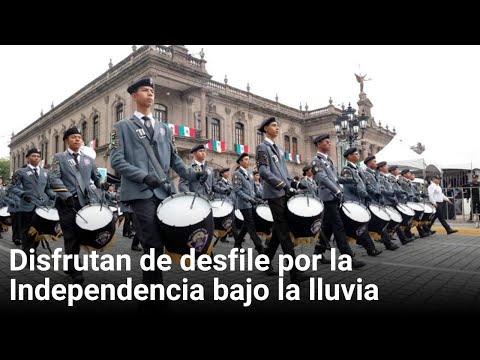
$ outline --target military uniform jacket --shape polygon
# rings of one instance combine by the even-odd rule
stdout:
[[[243,170],[239,169],[240,170],[235,171],[233,179],[233,185],[236,196],[236,207],[239,209],[247,209],[252,208],[252,204],[250,202],[251,199],[255,199],[255,189],[253,173],[247,169],[247,175]]]
[[[400,176],[398,180],[398,182],[401,187],[407,194],[407,201],[415,201],[415,196],[414,192],[412,188],[409,180],[402,176]]]
[[[51,171],[51,188],[64,200],[71,196],[77,196],[81,207],[87,206],[90,202],[90,199],[98,201],[90,189],[91,179],[96,187],[100,187],[101,181],[101,177],[96,167],[94,159],[80,152],[78,159],[79,165],[76,165],[73,155],[67,150],[62,153],[58,153],[53,156]]]
[[[311,164],[312,168],[312,172],[314,175],[314,180],[318,186],[317,193],[319,198],[324,202],[336,200],[335,194],[342,191],[340,184],[354,181],[351,179],[347,179],[339,177],[335,166],[333,162],[330,158],[326,159],[323,155],[317,154],[312,160]]]
[[[260,182],[254,182],[255,188],[255,196],[260,199],[263,199],[263,184]]]
[[[365,168],[364,170],[360,169],[360,173],[363,174],[363,179],[364,179],[367,192],[372,198],[375,202],[378,202],[378,197],[383,197],[381,191],[379,180],[379,175],[373,170],[369,168]]]
[[[21,199],[19,209],[18,207],[18,212],[33,212],[36,206],[33,201],[40,205],[47,205],[49,198],[55,198],[55,194],[51,188],[51,177],[48,171],[42,168],[39,168],[38,180],[34,174],[34,170],[27,166],[28,167],[17,169],[13,176],[9,187],[10,191]],[[23,197],[26,193],[28,195],[34,200],[30,203],[24,200]]]
[[[233,184],[228,180],[222,177],[221,179],[217,181],[217,187],[221,189],[225,193],[229,191],[230,191],[228,198],[232,203],[234,206],[236,202],[236,197],[235,193],[233,189]]]
[[[404,190],[402,188],[395,177],[396,176],[394,176],[390,174],[387,178],[392,187],[393,190],[398,200],[403,203],[407,202],[408,196],[407,192]]]
[[[260,176],[264,181],[263,198],[268,199],[279,198],[285,196],[285,192],[284,188],[286,184],[290,184],[293,179],[289,174],[285,162],[284,153],[282,149],[276,145],[278,150],[275,150],[272,143],[265,139],[265,140],[256,147],[256,163]]]
[[[170,195],[164,185],[151,190],[143,181],[147,175],[152,175],[160,179],[160,174],[157,174],[149,158],[141,139],[146,136],[155,152],[159,154],[158,162],[166,175],[171,167],[181,178],[187,178],[195,175],[187,167],[179,156],[175,146],[174,139],[171,129],[166,125],[157,120],[155,122],[153,138],[152,139],[139,118],[133,116],[129,119],[125,119],[120,121],[115,124],[111,134],[111,156],[110,160],[113,169],[117,171],[121,176],[122,190],[120,197],[120,201],[130,201],[140,199],[147,199],[155,195],[158,199],[162,200]],[[170,186],[170,190],[174,188],[168,175],[165,180]],[[132,130],[128,122],[132,122],[135,130]]]
[[[346,163],[348,164],[343,168],[341,173],[342,177],[348,178],[353,180],[352,183],[344,184],[344,196],[345,200],[351,201],[355,201],[359,202],[363,204],[365,198],[368,194],[363,180],[360,174],[360,170],[355,166],[350,163]]]
[[[4,199],[8,206],[8,212],[10,213],[14,213],[19,212],[20,205],[21,201],[20,197],[13,193],[8,188],[6,197]]]
[[[310,195],[317,197],[317,194],[318,186],[315,181],[315,180],[306,176],[300,181],[300,184],[307,188],[303,190],[305,191],[304,192],[309,194]]]
[[[379,181],[379,185],[380,191],[384,199],[385,204],[387,205],[391,205],[399,201],[396,199],[395,193],[389,180],[388,179],[389,176],[379,172],[377,175],[377,177]]]
[[[179,192],[196,192],[209,198],[213,197],[214,193],[225,194],[227,191],[217,185],[217,183],[214,178],[214,174],[213,169],[209,166],[205,164],[204,170],[208,175],[207,180],[203,183],[195,179],[195,180],[180,179],[179,184]],[[195,161],[191,166],[193,173],[202,171],[201,167]]]

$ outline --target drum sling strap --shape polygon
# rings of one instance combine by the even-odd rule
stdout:
[[[135,129],[134,121],[126,121],[131,130],[138,135],[141,143],[144,147],[148,157],[158,176],[159,176],[162,183],[168,182],[168,179],[159,162],[157,157],[154,152],[152,146],[153,146],[144,133],[136,130],[144,130],[142,129]],[[165,190],[170,194],[170,192],[165,186]]]

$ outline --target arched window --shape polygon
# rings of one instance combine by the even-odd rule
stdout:
[[[124,105],[122,104],[118,104],[115,109],[116,111],[116,120],[117,122],[123,119],[124,117]]]
[[[256,145],[257,145],[263,142],[263,133],[259,130],[257,130],[256,135]]]
[[[292,153],[294,154],[298,154],[298,151],[297,138],[293,137],[292,140]]]
[[[55,153],[58,153],[59,151],[59,135],[56,135],[54,138],[54,149]]]
[[[220,129],[220,120],[213,118],[211,120],[211,127],[212,131],[211,138],[213,140],[219,140],[221,139],[220,134],[221,136]]]
[[[238,122],[236,123],[235,124],[235,144],[245,144],[244,131],[244,126],[242,123]]]
[[[162,122],[167,122],[167,107],[161,104],[155,104],[154,107],[154,118],[159,121]]]
[[[88,132],[87,127],[87,123],[85,120],[83,123],[82,121],[81,128],[81,135],[85,142],[86,141],[88,137],[87,130]]]
[[[17,169],[21,167],[21,161],[20,154],[17,154]]]
[[[49,144],[47,140],[44,144],[44,148],[42,153],[43,161],[44,159],[44,164],[47,165],[48,161],[48,146]]]
[[[95,140],[95,147],[98,147],[99,145],[99,116],[97,115],[95,115],[93,119],[93,135],[92,140]],[[84,140],[85,142],[85,139]]]
[[[290,137],[286,135],[284,137],[284,148],[286,152],[290,152]]]

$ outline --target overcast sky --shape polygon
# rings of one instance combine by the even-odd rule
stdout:
[[[250,83],[250,91],[273,100],[278,92],[279,102],[298,108],[301,103],[312,109],[326,106],[331,96],[335,105],[351,102],[357,107],[359,88],[354,73],[366,74],[370,81],[365,82],[364,90],[374,105],[372,113],[376,120],[396,128],[398,136],[410,145],[422,142],[439,163],[466,162],[478,159],[477,145],[479,141],[478,108],[480,77],[480,46],[236,46],[186,45],[192,54],[197,54],[204,48],[207,69],[216,81],[222,82],[227,74],[229,85],[244,89]],[[45,114],[52,104],[56,105],[108,69],[110,58],[115,65],[132,51],[131,45],[109,46],[0,46],[0,94],[3,116],[0,127],[0,157],[8,156],[9,152],[7,145],[12,131],[16,133],[38,119],[42,108]]]

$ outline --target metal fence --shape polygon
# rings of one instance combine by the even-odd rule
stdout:
[[[453,219],[466,221],[470,220],[475,219],[472,213],[472,187],[448,187],[442,189],[443,193],[452,201],[453,205],[446,206],[446,219]]]

